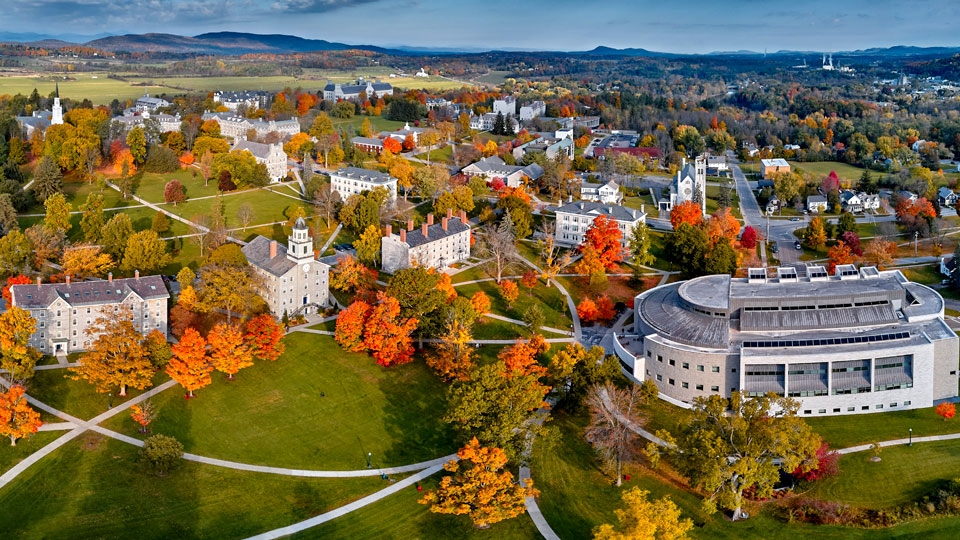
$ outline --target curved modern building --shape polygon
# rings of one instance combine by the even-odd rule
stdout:
[[[791,267],[772,270],[750,269],[748,278],[713,275],[656,287],[635,297],[635,335],[617,343],[618,354],[637,380],[654,379],[663,397],[680,405],[691,404],[695,397],[716,394],[729,397],[735,390],[758,396],[772,391],[801,401],[801,414],[811,416],[868,413],[933,406],[933,401],[958,396],[958,336],[943,322],[944,302],[936,291],[906,279],[901,272],[841,265],[831,277],[822,266],[809,266],[803,278]]]

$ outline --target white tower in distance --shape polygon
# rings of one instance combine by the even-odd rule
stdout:
[[[63,112],[62,107],[60,101],[58,84],[57,82],[54,103],[52,107],[51,125],[59,125],[63,124]]]

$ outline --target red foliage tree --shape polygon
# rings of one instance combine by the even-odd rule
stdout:
[[[848,246],[853,254],[859,257],[863,255],[860,239],[856,232],[852,231],[846,231],[841,235],[839,240]]]
[[[614,305],[611,299],[606,295],[600,295],[595,302],[597,310],[597,320],[605,323],[611,321],[615,315]]]
[[[953,403],[945,402],[940,404],[935,408],[935,412],[942,417],[945,421],[953,418],[956,414],[956,405]]]
[[[823,442],[816,452],[817,466],[808,471],[804,472],[802,464],[791,474],[796,478],[811,482],[821,479],[839,474],[839,463],[840,453],[830,449],[828,443]]]
[[[20,274],[22,275],[11,276],[7,278],[6,283],[2,290],[2,297],[6,304],[7,309],[11,308],[12,302],[10,289],[12,285],[29,284],[33,283],[33,280],[28,276]]]
[[[693,226],[700,226],[703,222],[703,214],[701,205],[692,201],[688,201],[675,206],[670,213],[670,220],[674,230],[678,229],[681,223],[688,223]]]
[[[740,244],[743,249],[754,249],[758,242],[762,240],[760,233],[753,226],[746,226],[741,236]]]
[[[533,270],[529,270],[525,272],[521,278],[520,283],[525,287],[529,289],[528,294],[532,294],[532,289],[537,285],[538,281],[538,276]]]
[[[841,241],[827,251],[829,260],[827,270],[830,275],[833,275],[835,270],[836,266],[840,265],[851,264],[857,259],[848,245]]]
[[[175,206],[185,200],[185,192],[183,186],[178,180],[174,179],[166,184],[164,190],[164,198],[165,202],[174,204]]]
[[[284,334],[283,329],[270,314],[261,314],[248,320],[245,325],[244,341],[256,359],[274,361],[282,355],[285,350],[285,345],[282,341]]]
[[[835,171],[831,171],[828,176],[823,179],[821,183],[821,189],[824,194],[828,194],[832,191],[839,190],[840,181],[836,172]]]

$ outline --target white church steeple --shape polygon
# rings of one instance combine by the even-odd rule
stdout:
[[[59,91],[58,82],[56,88],[54,102],[52,108],[51,125],[59,125],[63,124],[63,112],[62,107],[60,102]]]
[[[301,217],[296,220],[292,232],[288,239],[287,258],[299,264],[299,263],[309,261],[313,259],[314,255],[312,247],[313,243],[309,234],[309,230],[304,219]]]

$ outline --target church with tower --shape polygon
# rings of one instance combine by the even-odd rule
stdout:
[[[278,317],[317,313],[329,304],[328,280],[329,276],[329,266],[315,259],[312,237],[304,219],[297,218],[286,246],[260,235],[241,249],[261,281],[258,293],[269,305],[271,313]]]
[[[700,204],[704,216],[706,216],[706,182],[707,158],[705,154],[696,157],[693,162],[688,162],[684,159],[681,169],[677,173],[671,184],[668,197],[663,197],[657,202],[660,212],[669,212],[676,206],[683,203],[692,201]]]
[[[63,125],[63,109],[60,101],[59,90],[59,86],[57,82],[55,92],[54,103],[52,107],[52,111],[50,123],[52,125]]]

